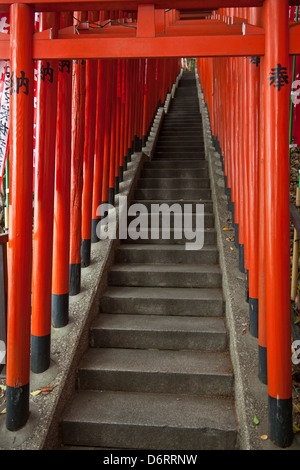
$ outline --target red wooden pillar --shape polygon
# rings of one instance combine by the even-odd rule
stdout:
[[[96,123],[95,148],[94,171],[93,197],[92,208],[92,223],[91,242],[96,244],[99,240],[97,233],[97,226],[100,220],[100,215],[98,208],[102,202],[103,169],[104,136],[105,126],[104,127],[106,87],[107,82],[106,77],[106,68],[104,59],[98,59],[98,82],[97,93],[96,116]]]
[[[264,57],[261,57],[260,74],[260,106],[259,129],[259,233],[258,274],[258,293],[259,305],[258,328],[258,376],[262,383],[267,384],[267,348],[266,325],[266,277],[265,254],[265,216],[264,211],[265,207],[264,198],[264,152],[265,141],[264,134]]]
[[[110,205],[114,206],[115,202],[115,173],[116,151],[116,124],[117,102],[116,96],[117,74],[117,64],[116,60],[112,60],[112,71],[111,78],[112,84],[111,107],[111,117],[110,146],[110,151],[109,174],[109,190],[108,201]]]
[[[123,152],[123,170],[126,171],[127,169],[127,154],[128,146],[129,124],[130,126],[129,119],[129,111],[130,105],[129,90],[129,86],[130,60],[126,58],[124,65],[125,65],[124,72],[124,97],[125,101],[123,123],[124,127],[124,131]]]
[[[236,209],[237,227],[236,232],[237,232],[239,255],[239,270],[243,273],[245,272],[244,265],[244,216],[245,218],[244,209],[243,172],[243,155],[242,151],[243,145],[243,136],[241,132],[243,122],[242,103],[243,96],[242,75],[242,64],[245,58],[235,58],[236,64],[236,98],[235,102],[236,114],[235,121],[236,143],[236,148],[237,180],[237,205]],[[233,14],[238,17],[241,15],[240,8],[235,8]]]
[[[235,218],[234,222],[235,234],[235,245],[239,250],[240,243],[239,239],[240,211],[240,202],[239,198],[240,190],[240,179],[239,175],[240,171],[239,162],[239,113],[240,107],[239,105],[240,81],[239,58],[234,58],[233,61],[235,73],[234,74],[234,86],[235,92],[233,104],[234,108],[233,133],[235,168],[235,207],[234,214]]]
[[[106,95],[105,100],[105,114],[104,125],[105,127],[104,132],[103,165],[103,171],[102,194],[102,203],[107,204],[109,201],[109,181],[110,159],[110,144],[111,122],[111,114],[112,106],[111,102],[112,94],[112,60],[108,60],[106,63],[107,75]]]
[[[115,129],[116,133],[116,137],[115,160],[115,194],[119,194],[120,172],[120,151],[121,147],[120,143],[121,137],[121,128],[122,124],[121,119],[121,110],[122,106],[121,102],[122,98],[121,87],[121,76],[122,78],[121,70],[122,66],[121,59],[118,58],[116,68],[116,125]]]
[[[52,265],[53,230],[54,208],[55,147],[57,106],[57,76],[58,66],[57,61],[40,60],[38,64],[37,101],[36,141],[35,158],[35,176],[33,254],[32,285],[32,316],[31,339],[31,370],[36,373],[41,373],[48,369],[50,362],[51,320]],[[40,13],[40,30],[44,30],[49,28],[58,29],[59,16],[55,13]]]
[[[245,274],[244,248],[245,244],[245,222],[244,199],[244,170],[243,172],[244,165],[243,142],[243,135],[242,131],[243,125],[243,80],[244,72],[243,67],[244,57],[240,57],[242,58],[238,58],[239,79],[238,100],[239,107],[238,122],[238,127],[239,131],[238,140],[238,158],[239,176],[238,174],[239,182],[239,194],[238,198],[239,202],[238,212],[239,224],[239,270]],[[240,16],[240,9],[238,9],[238,16]]]
[[[265,237],[267,341],[268,388],[269,404],[269,438],[277,445],[284,448],[292,443],[292,401],[291,370],[291,321],[290,298],[290,273],[289,184],[289,81],[288,77],[289,65],[289,59],[288,0],[265,0],[264,5],[265,48],[264,71],[264,114],[265,136]]]
[[[95,137],[96,118],[97,76],[97,60],[90,59],[86,61],[86,67],[85,118],[84,156],[83,159],[83,183],[82,206],[82,230],[81,253],[81,266],[86,267],[90,265],[91,247],[92,215],[93,189],[94,167]],[[96,21],[98,16],[97,12],[89,12],[89,21]]]
[[[128,102],[127,105],[127,129],[126,152],[126,164],[131,161],[131,157],[133,152],[133,139],[134,125],[133,112],[134,98],[133,94],[134,86],[133,81],[134,83],[134,59],[130,59],[128,62],[127,89]]]
[[[85,124],[85,72],[86,68],[85,61],[81,60],[73,60],[72,76],[73,80],[72,85],[72,146],[71,169],[71,205],[70,228],[70,264],[69,287],[69,295],[76,295],[80,293],[81,285],[81,251],[82,229],[82,201],[83,179],[83,158],[84,146]],[[85,20],[88,17],[80,12],[76,12],[74,16],[81,21]]]
[[[241,130],[242,140],[242,149],[243,159],[242,163],[243,173],[243,199],[244,221],[243,219],[244,227],[244,263],[246,279],[245,285],[246,295],[246,301],[249,302],[249,282],[248,280],[249,272],[249,199],[248,193],[249,193],[248,167],[249,151],[249,147],[248,112],[249,100],[248,91],[249,80],[247,72],[248,71],[247,62],[248,58],[243,56],[242,61],[242,126]],[[247,17],[247,9],[242,7],[242,17],[246,19]]]
[[[120,118],[121,124],[120,135],[120,139],[119,162],[119,180],[120,184],[123,180],[124,164],[124,157],[125,149],[124,151],[125,129],[125,112],[126,104],[125,87],[126,59],[121,59],[121,68],[120,72],[121,74],[120,81],[121,103]]]
[[[257,189],[259,186],[258,162],[259,152],[259,118],[260,72],[259,57],[252,57],[248,59],[248,112],[249,148],[248,169],[249,193],[248,191],[249,203],[248,201],[249,212],[248,235],[249,233],[248,244],[249,248],[248,252],[249,260],[249,304],[250,334],[258,339],[258,269],[259,214],[259,193]],[[249,24],[260,25],[260,14],[261,10],[258,8],[249,8],[248,11]]]
[[[234,85],[235,74],[234,63],[234,59],[229,57],[228,62],[229,86],[228,94],[229,100],[229,121],[228,125],[229,129],[229,133],[228,137],[229,143],[229,156],[231,163],[231,178],[232,182],[231,189],[231,201],[232,221],[233,227],[235,222],[236,194],[236,165],[234,147],[234,114],[235,110],[234,106],[235,94],[236,91]]]
[[[60,60],[58,70],[57,111],[56,144],[56,162],[55,177],[54,208],[53,251],[52,286],[52,323],[55,328],[59,328],[67,325],[69,320],[69,267],[70,233],[70,199],[71,177],[71,127],[72,71],[72,62],[68,60]],[[72,13],[62,13],[60,21],[61,28],[72,25]]]
[[[142,142],[142,146],[143,148],[146,144],[147,138],[147,116],[148,96],[147,90],[148,86],[149,66],[149,59],[145,59],[144,83],[143,92],[143,128],[142,133],[143,131]]]
[[[143,132],[142,128],[143,120],[143,95],[144,79],[145,63],[145,59],[139,59],[139,73],[138,88],[139,92],[138,97],[138,121],[137,119],[138,125],[138,148],[135,150],[140,152],[142,149],[142,140]]]
[[[29,414],[30,343],[31,287],[32,249],[32,193],[33,171],[33,48],[34,12],[32,8],[24,4],[12,4],[10,10],[10,56],[11,78],[10,125],[10,156],[9,160],[10,170],[10,219],[8,253],[8,303],[7,326],[7,361],[6,390],[6,426],[8,430],[15,431],[21,428],[27,421]]]

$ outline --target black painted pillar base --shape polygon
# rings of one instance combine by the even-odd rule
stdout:
[[[239,248],[239,225],[238,223],[234,223],[235,239],[235,247],[238,248]]]
[[[28,384],[17,387],[6,386],[6,428],[10,431],[16,431],[23,427],[26,423],[28,419],[29,415],[29,397],[30,389],[29,384]]]
[[[95,219],[92,219],[91,226],[91,243],[96,243],[100,241],[100,239],[97,235],[97,226],[100,220],[99,218]]]
[[[258,362],[259,360],[258,369],[258,375],[259,379],[262,383],[267,385],[268,381],[267,370],[267,348],[260,345],[258,345]]]
[[[127,155],[127,162],[131,162],[131,158],[133,153],[133,147],[129,147],[131,148],[128,148]]]
[[[239,268],[240,272],[245,273],[244,260],[244,246],[243,244],[239,244]]]
[[[67,325],[69,321],[69,293],[64,293],[66,294],[52,294],[52,324],[54,328],[59,328],[63,327]]]
[[[146,146],[147,141],[147,137],[145,134],[142,138],[142,148]]]
[[[127,155],[123,157],[123,171],[127,171]]]
[[[249,305],[250,325],[250,333],[253,337],[258,338],[258,299],[249,297]]]
[[[115,189],[113,188],[109,188],[109,199],[108,203],[112,206],[116,205],[115,204]]]
[[[245,270],[245,294],[246,302],[249,303],[249,272],[246,268]]]
[[[118,194],[119,192],[119,176],[116,176],[115,179],[115,194]]]
[[[69,286],[69,295],[71,296],[76,295],[80,293],[81,283],[81,263],[77,263],[75,264],[70,264]]]
[[[50,364],[50,343],[51,341],[49,333],[48,335],[40,336],[31,335],[31,371],[37,374],[44,372],[49,368]]]
[[[124,176],[124,170],[123,166],[120,166],[119,171],[119,183],[123,182]]]
[[[87,267],[90,265],[91,253],[91,240],[89,239],[82,239],[81,246],[81,267]]]
[[[283,448],[289,447],[292,443],[293,439],[293,430],[292,407],[292,398],[286,399],[273,398],[269,394],[269,436],[272,442],[277,446]]]
[[[228,205],[228,209],[231,213],[232,211],[232,205],[231,192],[231,188],[227,188],[227,193]]]

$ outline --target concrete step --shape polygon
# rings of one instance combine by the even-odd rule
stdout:
[[[147,199],[156,200],[164,200],[168,199],[179,200],[188,200],[192,199],[200,201],[201,200],[206,200],[211,198],[211,189],[167,189],[169,188],[161,189],[154,189],[140,188],[135,190],[135,198],[139,200]]]
[[[204,146],[202,145],[178,145],[177,147],[176,143],[173,142],[169,144],[157,144],[155,148],[155,154],[159,154],[162,156],[166,156],[164,155],[165,153],[168,158],[170,154],[176,158],[178,153],[181,156],[185,156],[190,154],[194,154],[199,158],[204,158]]]
[[[199,151],[201,152],[194,153],[185,151],[181,152],[171,152],[155,151],[154,155],[153,156],[153,160],[168,160],[168,159],[175,162],[179,160],[187,160],[185,159],[193,160],[191,159],[198,160],[204,160],[205,158],[204,152]]]
[[[168,131],[176,132],[177,130],[183,132],[189,130],[187,131],[194,132],[198,132],[196,131],[202,132],[202,124],[190,123],[186,123],[184,124],[180,122],[165,122],[161,127],[161,132]]]
[[[186,150],[187,151],[198,151],[204,149],[204,143],[202,142],[200,143],[194,142],[194,139],[191,141],[186,142],[182,141],[175,142],[173,141],[167,142],[158,140],[156,147],[157,151],[159,149],[168,151],[169,150],[174,151],[178,151],[178,150],[182,151]]]
[[[179,265],[175,264],[129,263],[115,264],[111,267],[108,276],[109,285],[113,286],[142,287],[172,287],[221,288],[222,284],[222,277],[220,269],[218,265],[195,265],[183,264]]]
[[[154,227],[156,228],[161,227],[166,227],[167,225],[172,229],[183,227],[185,222],[185,217],[188,218],[188,222],[195,229],[197,222],[197,216],[196,212],[192,212],[192,208],[184,208],[184,211],[180,205],[172,208],[167,205],[167,209],[164,213],[163,205],[159,205],[161,211],[153,206],[151,211],[144,214],[132,215],[127,215],[127,220],[129,225],[133,220],[135,225],[139,224],[145,227],[145,229],[147,225],[149,228]],[[212,213],[204,212],[204,228],[214,228],[214,214]],[[198,226],[199,228],[199,221]]]
[[[119,348],[142,349],[188,350],[215,351],[225,351],[228,345],[226,328],[222,317],[201,317],[145,315],[121,314],[107,314],[101,313],[94,321],[90,331],[90,345],[94,348]]]
[[[116,250],[115,259],[115,263],[165,263],[190,264],[188,265],[204,263],[205,264],[217,264],[219,259],[218,251],[215,245],[206,245],[200,250],[186,250],[183,245],[167,244],[159,246],[148,244],[128,244],[124,243]]]
[[[184,140],[193,141],[195,138],[195,142],[198,139],[203,139],[202,133],[198,131],[194,131],[190,129],[183,130],[177,129],[168,129],[170,130],[165,130],[161,132],[161,138],[165,139],[166,138],[172,139],[172,140],[176,141],[176,139],[181,140],[186,139]]]
[[[176,116],[180,115],[185,114],[189,117],[194,117],[197,119],[201,118],[201,116],[199,113],[199,106],[193,104],[185,103],[184,99],[181,101],[176,98],[176,102],[173,102],[169,112],[167,116]]]
[[[190,235],[188,230],[184,231],[184,226],[183,230],[170,228],[170,229],[151,227],[143,229],[138,228],[132,229],[126,241],[129,244],[133,243],[152,244],[157,245],[174,243],[172,244],[183,245],[187,243],[194,243],[197,235],[198,246],[202,240],[202,236],[204,237],[203,241],[204,245],[211,245],[216,244],[217,240],[216,230],[213,228],[205,228],[203,235],[203,231],[199,229]],[[195,250],[190,250],[193,251],[203,249],[202,244],[198,249],[195,244]]]
[[[206,450],[235,450],[237,443],[237,433],[233,400],[224,398],[220,399],[178,394],[140,393],[134,393],[94,391],[79,391],[64,417],[62,424],[63,439],[66,445],[98,446],[104,448],[170,450]]]
[[[187,119],[190,122],[194,122],[201,123],[202,125],[202,120],[201,115],[199,118],[199,112],[194,108],[189,108],[191,107],[183,109],[180,111],[171,110],[164,119],[164,122],[169,122],[173,120]]]
[[[192,160],[184,159],[177,160],[163,159],[158,159],[150,161],[146,161],[143,168],[146,169],[183,169],[187,170],[194,169],[208,169],[208,162],[203,159]]]
[[[158,212],[157,204],[160,207],[167,203],[167,207],[171,210],[174,205],[182,207],[182,211],[192,212],[197,212],[197,205],[202,204],[204,205],[204,212],[205,214],[209,213],[213,213],[213,203],[211,199],[193,200],[189,199],[183,200],[169,199],[159,200],[155,199],[151,200],[140,200],[142,199],[136,200],[136,199],[131,201],[131,204],[140,204],[144,205],[148,212]]]
[[[141,178],[163,178],[166,180],[170,178],[205,178],[209,177],[209,173],[208,169],[194,169],[196,168],[188,169],[173,168],[171,169],[158,169],[143,169],[141,173]]]
[[[166,117],[164,119],[163,124],[192,124],[190,125],[196,124],[197,126],[201,126],[202,124],[202,119],[197,116],[191,116],[190,113],[183,113],[181,114],[170,114]]]
[[[223,316],[223,298],[221,289],[182,288],[132,287],[109,287],[103,295],[100,302],[100,311],[104,313],[138,314],[143,315],[147,314],[162,315],[211,316]]]
[[[163,144],[163,145],[167,144],[176,145],[197,145],[202,146],[204,145],[204,141],[202,136],[194,136],[192,139],[184,137],[172,136],[163,136],[165,137],[160,137],[157,141],[157,145]]]
[[[170,136],[176,137],[177,136],[183,136],[188,137],[191,139],[195,137],[201,137],[203,136],[203,132],[201,128],[199,129],[194,130],[189,127],[188,127],[184,129],[180,128],[169,128],[161,129],[160,134],[161,137]]]
[[[232,367],[228,353],[219,352],[164,350],[109,348],[89,348],[80,362],[78,372],[78,388],[82,389],[116,391],[156,393],[167,393],[175,389],[177,393],[186,393],[213,396],[231,396],[233,389],[233,378]]]
[[[137,185],[138,188],[161,189],[189,189],[206,188],[210,188],[210,178],[185,178],[139,178]]]
[[[198,147],[194,148],[194,147],[188,149],[186,148],[183,149],[174,147],[176,148],[168,149],[155,149],[154,158],[164,159],[168,158],[172,158],[176,159],[176,158],[197,159],[204,160],[205,157],[203,148]]]

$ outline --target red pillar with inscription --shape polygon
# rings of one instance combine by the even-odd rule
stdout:
[[[36,134],[35,163],[34,219],[33,246],[32,293],[31,359],[31,370],[36,373],[44,372],[50,365],[51,321],[52,266],[53,229],[54,211],[55,148],[56,130],[57,96],[57,81],[58,65],[56,60],[40,60],[38,64],[37,93],[37,111]],[[57,30],[59,18],[58,13],[40,13],[40,30],[52,28]]]
[[[8,303],[7,326],[7,363],[6,386],[6,426],[8,430],[15,431],[25,425],[29,416],[29,407],[30,347],[31,286],[32,250],[32,193],[33,171],[33,48],[34,12],[32,8],[24,4],[13,4],[10,8],[11,27],[10,34],[11,95],[10,147],[10,220],[8,254]]]
[[[269,437],[277,446],[286,447],[290,445],[293,439],[292,422],[292,385],[291,362],[291,321],[290,298],[290,255],[289,170],[289,110],[290,94],[288,73],[289,69],[289,39],[288,0],[265,0],[264,5],[265,48],[264,67],[264,119],[265,141],[264,184],[265,208],[265,239],[266,291],[268,391],[269,401]]]
[[[82,230],[81,253],[81,266],[86,267],[90,265],[91,251],[92,214],[93,190],[94,166],[95,141],[97,90],[97,60],[90,59],[86,61],[86,76],[85,115],[85,130],[84,145],[83,168],[83,183],[82,206]],[[97,21],[97,12],[90,12],[88,18],[90,22]]]
[[[67,325],[69,320],[69,278],[70,222],[70,199],[71,177],[71,127],[72,71],[72,61],[68,60],[60,60],[58,68],[57,113],[56,142],[56,160],[55,177],[54,200],[54,209],[55,215],[54,219],[53,240],[53,258],[52,281],[52,325],[56,328],[60,328]],[[72,12],[61,13],[60,24],[61,28],[72,25]]]
[[[72,70],[72,145],[71,168],[71,204],[70,227],[70,259],[69,292],[70,295],[77,295],[81,289],[81,252],[82,230],[82,202],[83,180],[83,160],[85,127],[85,117],[86,65],[84,60],[74,60]],[[75,12],[75,24],[79,21],[83,21],[87,19],[87,15],[80,12]]]

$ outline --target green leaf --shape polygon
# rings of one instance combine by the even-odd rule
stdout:
[[[254,425],[258,425],[259,423],[259,419],[255,416],[254,415],[253,424]]]

